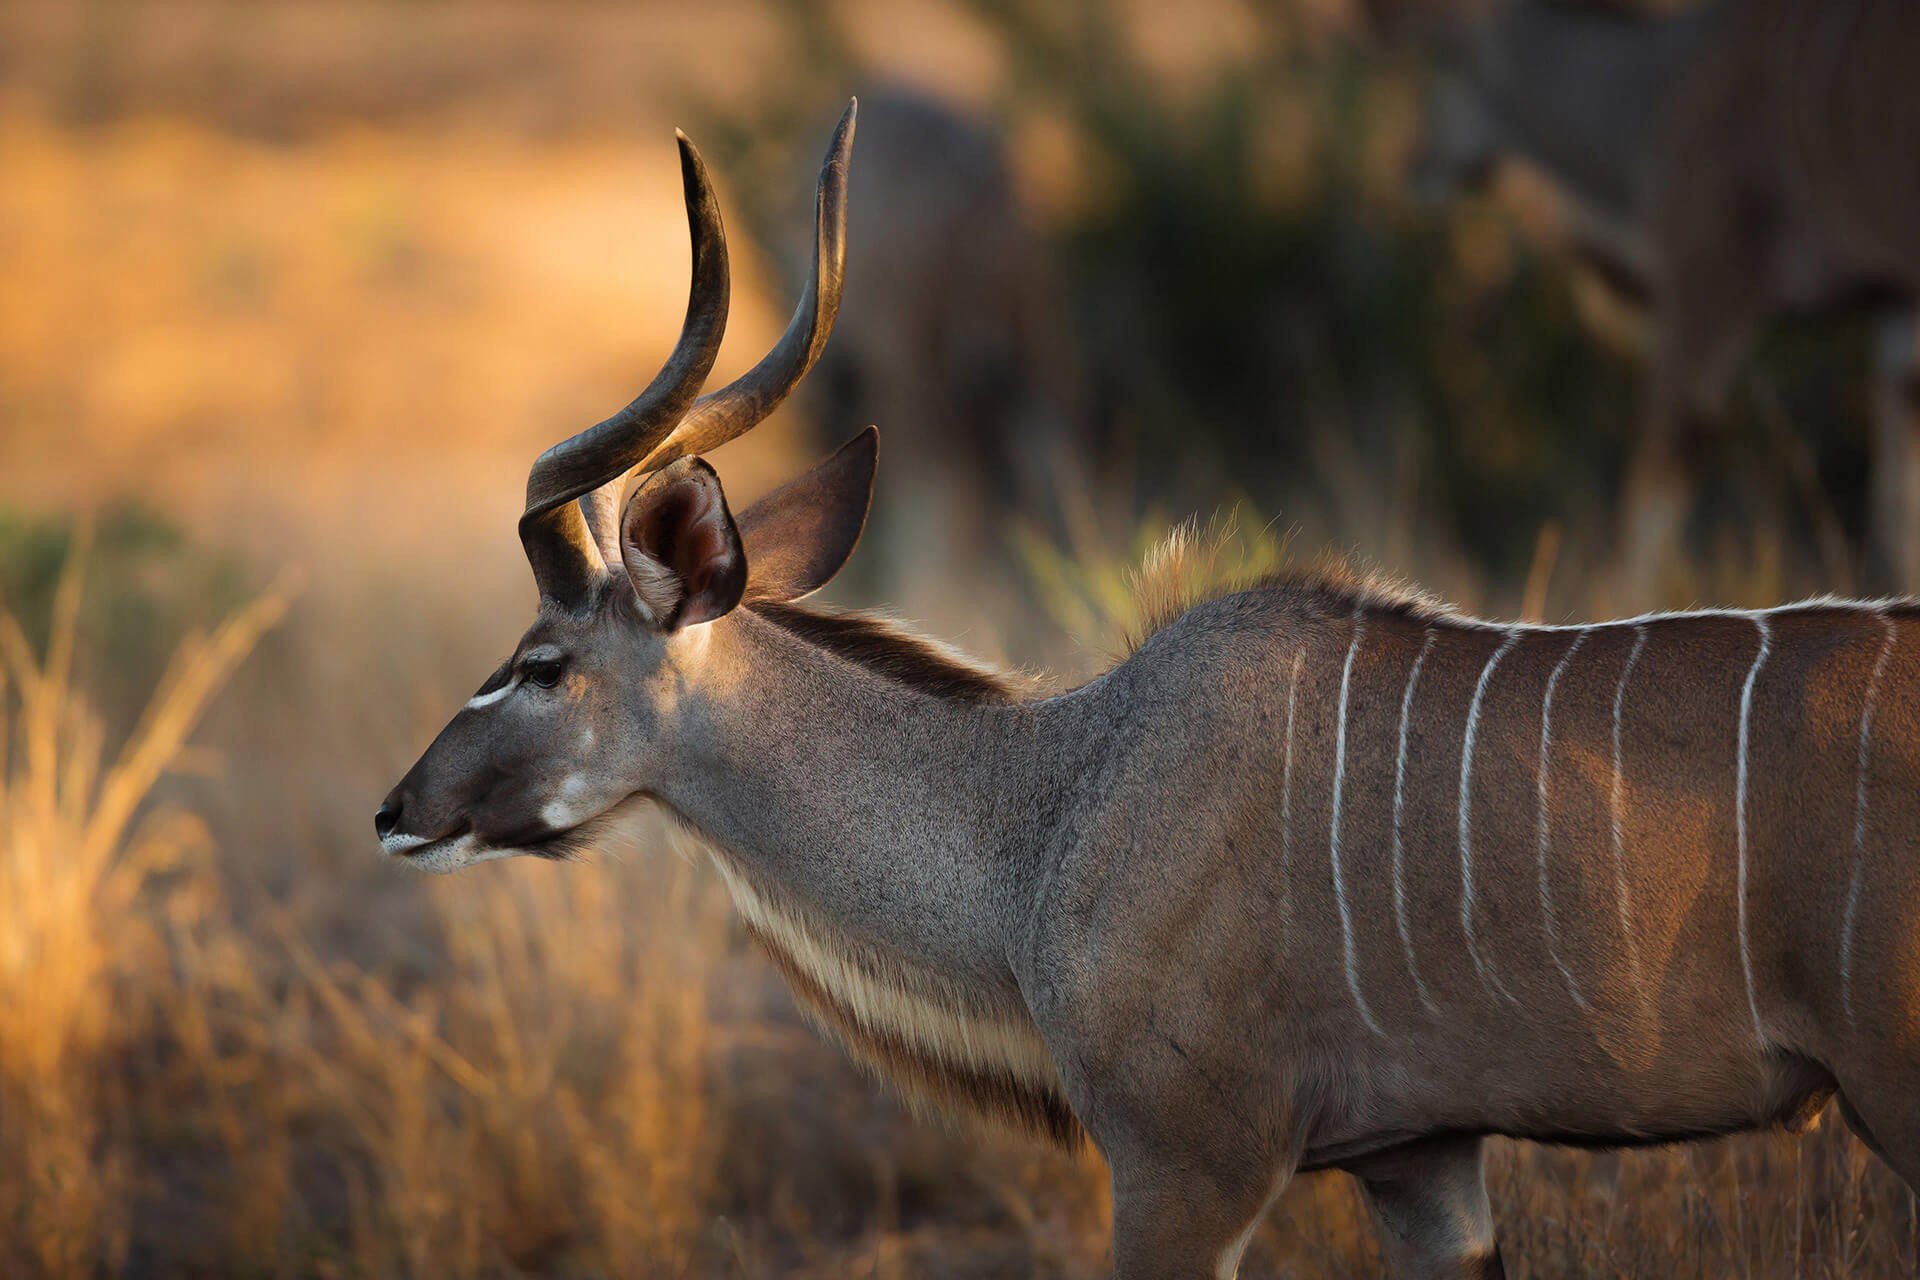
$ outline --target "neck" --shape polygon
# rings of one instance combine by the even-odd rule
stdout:
[[[1048,803],[1072,778],[1048,703],[996,704],[934,696],[835,654],[746,609],[710,628],[699,714],[683,717],[688,736],[676,754],[687,763],[661,797],[712,842],[737,899],[743,888],[894,959],[1011,992],[1007,955],[1016,894],[1039,858]]]
[[[744,609],[709,631],[698,707],[682,708],[684,772],[663,786],[661,798],[707,837],[736,905],[807,1012],[855,1056],[920,1104],[970,1110],[1065,1144],[1079,1132],[1014,975],[1012,960],[1037,882],[1042,884],[1052,819],[1097,736],[1075,731],[1081,697],[1022,704],[972,702],[920,691]]]

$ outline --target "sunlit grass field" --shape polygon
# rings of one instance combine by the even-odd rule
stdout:
[[[684,303],[686,231],[671,177],[675,102],[736,100],[793,54],[759,5],[632,17],[587,4],[563,21],[503,2],[469,9],[278,4],[247,25],[218,7],[20,5],[0,22],[0,381],[0,1275],[988,1277],[1103,1275],[1109,1208],[1098,1155],[1062,1156],[1005,1136],[919,1124],[811,1033],[740,928],[703,856],[670,829],[577,865],[493,864],[442,882],[381,861],[368,826],[377,799],[516,637],[533,601],[513,524],[527,464],[545,445],[626,400],[670,342]],[[1829,1115],[1818,1131],[1612,1155],[1496,1144],[1493,1197],[1515,1276],[1898,1276],[1920,1268],[1912,1199]],[[1837,586],[1771,492],[1753,499],[1746,524],[1674,558],[1658,600],[1629,598],[1607,573],[1603,518],[1542,522],[1490,564],[1422,515],[1423,453],[1409,443],[1377,471],[1336,439],[1284,490],[1216,493],[1195,515],[1238,507],[1231,538],[1197,573],[1236,574],[1329,549],[1359,553],[1474,609],[1554,619],[1697,601],[1761,604]],[[1050,668],[1064,686],[1102,667],[1140,624],[1132,576],[1186,510],[1101,498],[1071,530],[1008,529],[1017,611],[983,617],[960,584],[886,583],[971,651]],[[1343,1177],[1301,1178],[1258,1231],[1243,1277],[1377,1274],[1364,1208]],[[981,97],[1003,70],[979,23],[934,4],[924,25],[851,6],[878,65]],[[735,316],[717,377],[742,370],[771,339],[788,304],[769,255],[737,239]],[[716,459],[737,502],[783,478],[804,456],[804,423],[792,412]],[[1515,250],[1481,214],[1454,237],[1498,276]],[[1227,36],[1153,45],[1179,82]],[[378,59],[355,58],[368,28],[384,35]],[[1059,143],[1034,129],[1024,167]]]
[[[360,902],[306,884],[276,892],[263,878],[309,879],[297,842],[221,851],[175,786],[185,776],[219,788],[233,771],[192,743],[204,710],[287,610],[286,588],[271,590],[181,643],[124,743],[110,735],[75,676],[87,561],[83,543],[57,583],[44,647],[0,615],[5,695],[0,782],[0,1263],[9,1274],[760,1275],[1100,1275],[1108,1209],[1098,1157],[1068,1158],[999,1136],[919,1126],[807,1032],[737,928],[699,853],[670,831],[584,864],[491,867],[426,885],[396,869],[359,879]],[[1518,1275],[1902,1275],[1915,1264],[1915,1222],[1907,1193],[1831,1120],[1812,1136],[1754,1136],[1691,1148],[1594,1155],[1499,1144],[1492,1178],[1510,1260]],[[1300,1179],[1259,1232],[1244,1275],[1347,1275],[1377,1267],[1357,1196],[1338,1174]],[[1274,547],[1240,535],[1207,571],[1271,563]],[[1087,574],[1071,611],[1104,592]]]

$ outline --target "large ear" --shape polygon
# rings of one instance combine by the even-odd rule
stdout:
[[[703,459],[687,456],[651,476],[629,499],[620,526],[620,553],[626,571],[649,621],[666,632],[720,617],[738,605],[747,580],[747,560],[717,475]]]
[[[858,541],[868,515],[877,460],[878,431],[870,426],[809,472],[756,502],[739,516],[739,529],[751,568],[746,587],[747,601],[780,603],[804,597],[828,583],[846,562]]]

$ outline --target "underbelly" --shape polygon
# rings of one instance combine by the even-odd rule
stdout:
[[[1671,1074],[1663,1078],[1614,1083],[1561,1081],[1538,1094],[1523,1082],[1512,1099],[1481,1108],[1421,1104],[1420,1099],[1381,1100],[1374,1105],[1389,1120],[1333,1126],[1310,1138],[1302,1158],[1301,1170],[1342,1167],[1356,1161],[1441,1137],[1499,1136],[1558,1145],[1609,1148],[1670,1144],[1768,1128],[1803,1131],[1812,1125],[1837,1090],[1833,1077],[1820,1065],[1798,1055],[1776,1054],[1738,1078],[1716,1087],[1713,1073]]]

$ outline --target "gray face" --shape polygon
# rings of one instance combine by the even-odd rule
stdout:
[[[733,518],[713,469],[695,457],[673,464],[633,493],[620,520],[617,542],[586,593],[569,607],[549,602],[507,661],[459,711],[376,811],[375,823],[384,851],[423,869],[442,872],[517,853],[560,858],[592,844],[624,802],[639,797],[663,797],[684,755],[682,742],[698,743],[704,710],[728,689],[728,673],[713,653],[713,630],[739,625],[730,615],[740,602],[778,604],[800,599],[830,580],[851,553],[866,519],[877,455],[877,432],[869,428],[818,467]],[[778,679],[779,672],[754,672],[754,679]]]
[[[455,716],[380,807],[375,823],[384,850],[424,869],[442,872],[515,853],[563,857],[588,839],[587,824],[655,784],[649,770],[662,751],[660,716],[653,699],[674,638],[648,624],[610,579],[599,603],[588,614],[543,616],[526,633],[512,655]]]
[[[845,189],[856,112],[851,103],[830,143],[817,190],[813,266],[801,303],[774,349],[743,376],[717,391],[699,395],[723,337],[730,288],[724,232],[703,162],[683,135],[679,145],[693,252],[692,286],[681,336],[661,373],[624,410],[544,452],[532,466],[519,532],[542,597],[541,614],[503,665],[462,708],[379,807],[374,825],[386,853],[440,873],[517,852],[558,858],[590,844],[614,810],[636,796],[662,796],[662,780],[674,760],[673,733],[698,717],[707,683],[710,631],[743,601],[779,604],[824,586],[849,556],[865,522],[877,455],[877,433],[870,427],[809,473],[760,500],[735,522],[716,473],[698,454],[748,431],[791,392],[819,356],[841,298],[845,250]],[[620,507],[618,496],[630,473],[648,477]]]

